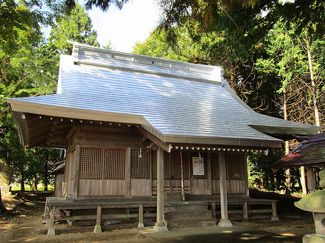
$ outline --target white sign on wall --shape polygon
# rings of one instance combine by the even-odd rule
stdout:
[[[193,165],[193,175],[204,175],[204,158],[202,157],[192,157]]]

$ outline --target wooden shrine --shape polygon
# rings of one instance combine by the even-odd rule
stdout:
[[[154,218],[155,224],[154,229],[160,231],[166,230],[170,227],[216,225],[216,211],[220,210],[219,226],[226,227],[232,226],[228,216],[228,206],[235,205],[242,207],[243,218],[248,219],[248,204],[263,204],[271,206],[272,219],[277,220],[276,201],[251,199],[249,195],[247,172],[247,152],[265,153],[271,148],[280,148],[283,140],[292,138],[292,135],[315,135],[321,128],[305,124],[290,122],[256,113],[240,100],[225,81],[220,67],[192,64],[113,51],[72,42],[74,46],[72,56],[61,56],[60,73],[57,94],[35,97],[7,99],[15,118],[22,143],[27,146],[66,148],[66,158],[64,176],[61,185],[60,195],[47,199],[45,212],[50,215],[48,235],[55,235],[54,224],[56,212],[60,212],[60,219],[67,220],[71,223],[84,220],[96,220],[95,232],[100,232],[104,221],[108,219],[137,218],[139,227],[145,226],[147,218]]]

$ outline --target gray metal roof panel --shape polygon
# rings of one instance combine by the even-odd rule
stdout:
[[[209,67],[201,73],[194,71],[190,75],[180,74],[180,70],[172,71],[178,75],[176,77],[160,75],[166,68],[154,67],[150,65],[146,67],[144,63],[136,64],[124,60],[110,61],[110,67],[104,67],[96,64],[92,65],[82,64],[74,65],[72,56],[62,56],[60,68],[60,94],[35,97],[19,98],[19,100],[33,103],[78,109],[143,116],[148,122],[162,137],[167,136],[192,137],[248,139],[257,140],[281,141],[260,131],[259,127],[270,127],[275,129],[279,127],[303,129],[317,131],[314,126],[291,122],[280,119],[259,114],[253,111],[232,92],[227,84],[221,85],[217,82],[200,82],[186,79],[192,75],[198,78],[204,79],[209,69],[215,71]],[[129,69],[114,68],[113,65],[129,65]],[[138,68],[154,70],[156,72],[139,72]]]

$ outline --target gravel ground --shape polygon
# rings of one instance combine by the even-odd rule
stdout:
[[[41,223],[41,218],[44,208],[44,202],[46,197],[51,195],[48,193],[20,193],[16,195],[2,195],[4,204],[11,213],[0,216],[0,242],[94,242],[157,242],[146,233],[140,233],[135,229],[116,229],[112,230],[104,228],[104,232],[99,234],[93,233],[93,226],[71,227],[64,223],[55,225],[57,236],[47,236],[47,227]],[[266,234],[275,234],[279,236],[272,240],[268,239],[260,242],[302,242],[303,235],[310,233],[314,233],[314,226],[311,214],[301,212],[297,210],[293,212],[294,208],[289,208],[287,204],[279,202],[278,206],[280,212],[288,211],[288,214],[280,215],[280,221],[273,222],[268,219],[258,220],[254,220],[247,222],[234,221],[233,224],[241,227],[248,227],[266,232]],[[237,242],[230,238],[228,241]],[[280,207],[288,207],[287,210]],[[159,241],[166,242],[160,238]]]

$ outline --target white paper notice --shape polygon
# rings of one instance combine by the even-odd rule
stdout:
[[[192,157],[193,165],[193,175],[204,175],[204,158],[202,157]]]

